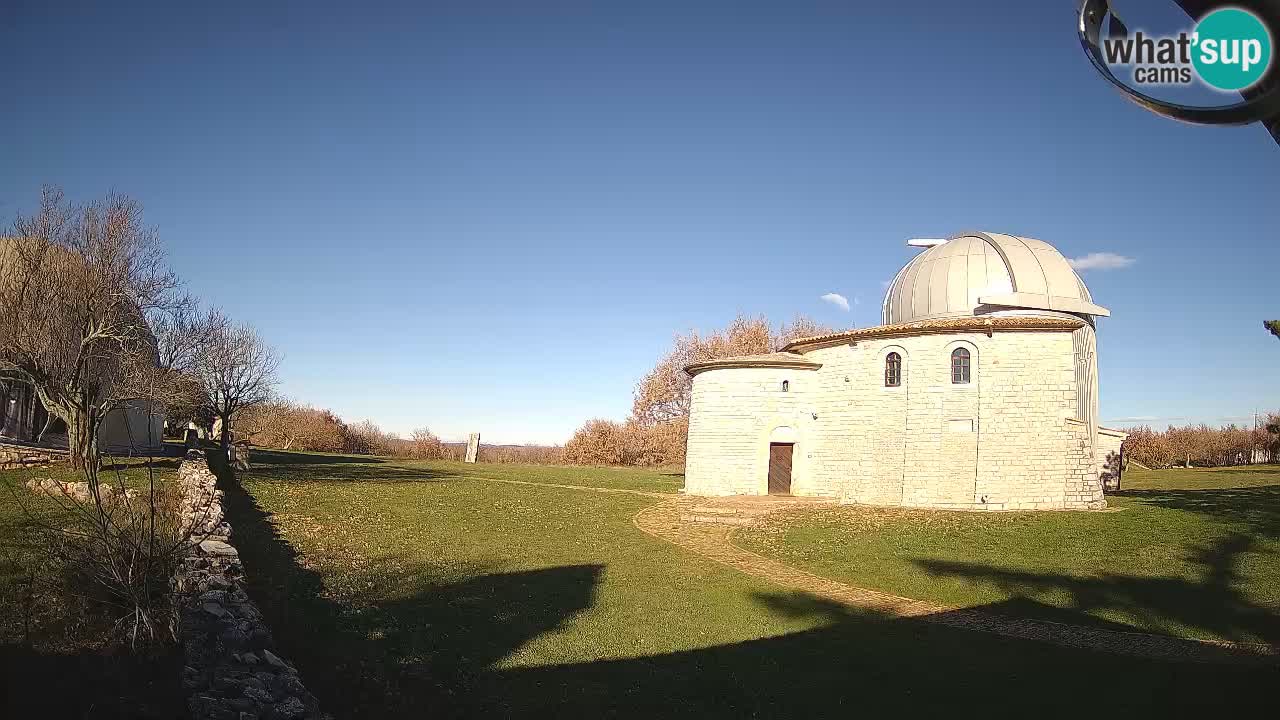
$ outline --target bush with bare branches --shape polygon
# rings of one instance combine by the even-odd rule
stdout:
[[[1270,462],[1280,459],[1280,414],[1273,413],[1255,428],[1243,428],[1233,424],[1222,427],[1212,427],[1206,424],[1179,426],[1169,426],[1165,431],[1154,431],[1148,425],[1132,428],[1124,443],[1124,458],[1150,468],[1164,468],[1180,466],[1226,466]]]
[[[361,422],[345,426],[343,451],[354,454],[363,454],[383,456],[402,455],[400,445],[404,442],[393,433],[384,431],[378,424],[371,420],[365,420]]]
[[[706,334],[695,332],[676,335],[672,347],[636,387],[631,416],[624,424],[598,419],[589,421],[580,428],[565,447],[565,461],[576,464],[621,465],[684,465],[692,387],[692,380],[683,369],[690,364],[719,358],[775,352],[796,339],[831,333],[835,331],[804,317],[799,317],[775,330],[766,318],[739,315],[726,328]]]
[[[443,458],[444,448],[439,438],[425,426],[414,430],[408,443],[408,455],[416,459],[428,459],[433,460]]]
[[[201,508],[189,507],[185,516],[181,489],[173,482],[158,476],[151,461],[145,464],[145,478],[128,475],[117,465],[108,470],[91,464],[80,471],[83,482],[61,482],[53,479],[30,483],[30,490],[48,499],[34,498],[34,502],[53,502],[55,511],[36,511],[18,488],[10,486],[28,520],[27,541],[40,551],[27,571],[28,596],[56,600],[66,634],[80,642],[118,643],[138,652],[159,648],[176,640],[177,602],[172,585],[174,574],[193,541],[186,517],[197,518]]]
[[[589,465],[628,465],[633,458],[622,423],[597,418],[588,421],[576,431],[570,440],[566,443],[564,451],[566,461],[572,464]]]
[[[323,452],[339,452],[343,450],[346,431],[345,425],[332,411],[319,409],[292,401],[283,399],[252,406],[243,410],[236,423],[238,437],[258,446],[288,450],[297,450]]]
[[[187,331],[186,326],[162,321],[167,315],[189,306],[191,299],[179,293],[177,279],[164,263],[164,253],[153,230],[144,226],[141,206],[127,196],[112,193],[100,200],[78,205],[68,202],[59,188],[44,188],[39,209],[31,216],[18,216],[6,237],[0,237],[0,378],[30,383],[50,415],[66,422],[70,455],[75,468],[97,463],[97,429],[107,412],[121,404],[142,400],[168,404],[174,392],[185,391],[181,364],[193,356],[180,350],[190,345],[186,338],[165,337]]]

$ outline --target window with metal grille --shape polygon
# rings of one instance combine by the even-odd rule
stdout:
[[[951,358],[951,372],[953,384],[966,384],[970,382],[971,376],[971,359],[969,350],[965,348],[961,347],[952,351]]]
[[[891,352],[886,356],[885,367],[885,378],[884,382],[886,387],[898,387],[901,383],[901,356],[895,352]]]

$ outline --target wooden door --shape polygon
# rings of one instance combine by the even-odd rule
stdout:
[[[793,444],[771,443],[769,450],[768,493],[772,495],[791,495]]]

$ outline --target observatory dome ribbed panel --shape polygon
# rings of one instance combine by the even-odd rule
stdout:
[[[900,271],[889,286],[882,308],[884,325],[928,319],[969,316],[1000,310],[1040,310],[1088,315],[1106,315],[1106,309],[1094,305],[1086,286],[1057,249],[1043,241],[993,233],[966,233],[924,250]]]

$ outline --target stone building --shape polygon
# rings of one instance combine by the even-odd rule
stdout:
[[[1124,434],[1099,428],[1095,319],[1110,313],[1093,301],[1086,286],[1055,247],[1038,240],[975,231],[930,243],[895,276],[883,302],[883,325],[793,341],[776,353],[699,362],[685,369],[693,377],[685,491],[693,495],[784,494],[833,497],[845,502],[959,509],[1090,509],[1106,507],[1100,475],[1106,460],[1100,433],[1110,447]]]

